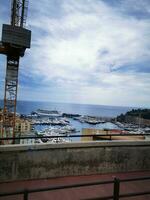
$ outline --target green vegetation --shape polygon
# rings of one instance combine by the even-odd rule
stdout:
[[[132,110],[127,112],[126,114],[122,114],[118,116],[117,115],[117,120],[122,122],[125,121],[126,117],[128,116],[135,117],[139,117],[145,119],[149,119],[150,121],[150,109],[132,109]]]

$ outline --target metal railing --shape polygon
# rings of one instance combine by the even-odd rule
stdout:
[[[121,134],[123,133],[119,134],[118,133],[116,134],[90,134],[86,135],[80,134],[73,134],[67,133],[69,134],[59,135],[53,135],[47,136],[39,135],[31,136],[27,136],[11,137],[0,137],[0,141],[6,140],[10,140],[25,139],[43,139],[41,138],[45,139],[58,138],[75,138],[82,137],[80,138],[89,137],[108,137],[106,138],[101,139],[104,140],[102,139],[106,140],[112,140],[112,137],[117,136],[121,137],[120,136],[126,137],[127,135],[128,137],[133,136],[150,136],[150,134],[149,133],[139,134],[129,134],[131,133]]]
[[[139,181],[141,181],[150,180],[150,177],[135,177],[137,178],[132,178],[124,179],[114,178],[113,180],[103,181],[92,182],[84,183],[79,184],[65,185],[50,187],[41,188],[33,189],[28,189],[11,192],[0,193],[0,197],[12,196],[17,195],[23,195],[23,199],[25,200],[29,200],[29,195],[32,193],[42,192],[66,189],[74,188],[78,188],[83,187],[100,185],[113,184],[113,194],[110,196],[101,197],[85,199],[88,200],[108,200],[112,199],[114,200],[118,200],[122,198],[129,197],[141,196],[146,195],[150,195],[150,188],[148,191],[136,192],[120,194],[120,184],[124,182]]]

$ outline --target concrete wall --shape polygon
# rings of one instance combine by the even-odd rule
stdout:
[[[62,144],[53,144],[23,145],[25,146],[16,145],[0,146],[0,181],[11,181],[16,180],[35,179],[53,177],[67,176],[72,175],[77,175],[96,174],[101,173],[116,172],[137,171],[150,170],[150,141],[136,141],[138,142],[128,141],[121,142],[119,141],[108,142],[103,142],[78,143]]]

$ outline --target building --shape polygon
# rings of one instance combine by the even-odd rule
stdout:
[[[22,119],[18,116],[16,117],[16,121],[15,128],[16,136],[19,136],[23,134],[30,133],[31,131],[31,125],[30,121],[26,119]],[[2,138],[2,126],[3,122],[2,117],[2,110],[0,110],[0,135]]]
[[[128,134],[128,132],[123,130],[115,130],[117,129],[107,130],[93,129],[83,128],[82,131],[82,135],[86,135],[80,140],[87,142],[86,141],[90,142],[88,141],[104,140],[135,140],[133,141],[140,140],[144,140],[145,138],[145,137],[140,135],[138,136],[125,136],[123,135]],[[87,135],[91,135],[93,136],[84,137]],[[98,136],[101,135],[103,136]],[[111,135],[113,136],[108,136]],[[117,133],[117,137],[116,135]]]
[[[30,121],[26,119],[22,119],[18,117],[16,119],[15,130],[18,135],[19,132],[19,135],[26,134],[24,133],[29,133],[31,130],[31,125]]]

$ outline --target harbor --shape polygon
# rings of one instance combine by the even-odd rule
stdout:
[[[36,111],[32,111],[30,114],[26,115],[21,115],[22,118],[25,118],[30,121],[30,122],[32,126],[32,131],[36,136],[40,136],[44,138],[39,138],[35,140],[35,143],[65,143],[77,141],[76,142],[82,141],[83,142],[87,140],[86,137],[84,138],[81,137],[83,134],[84,136],[88,129],[88,134],[95,134],[99,132],[100,133],[105,135],[107,135],[109,131],[109,134],[121,134],[119,135],[125,134],[138,135],[136,134],[142,135],[140,134],[150,133],[150,127],[144,126],[139,127],[139,125],[131,123],[122,123],[117,121],[113,118],[109,117],[91,116],[87,115],[81,115],[77,113],[64,113],[60,111],[54,110],[47,110],[37,109]],[[149,140],[149,136],[143,137],[145,136],[133,137],[135,136],[131,137],[126,137],[127,140],[128,139],[135,139],[133,140],[140,139],[144,139]],[[98,140],[109,139],[109,137],[105,136],[103,137],[93,137],[92,140],[95,140],[95,138]],[[125,137],[111,137],[115,139],[117,138],[124,139],[125,139]],[[82,135],[78,137],[70,137],[73,135],[77,135]],[[57,136],[50,138],[45,138],[48,136]],[[91,138],[88,138],[88,142],[89,140]]]

